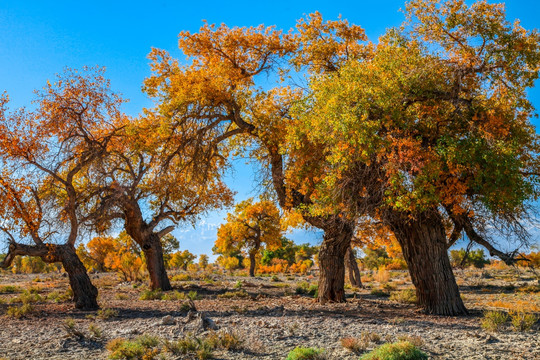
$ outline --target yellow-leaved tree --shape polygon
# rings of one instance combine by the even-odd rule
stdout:
[[[278,209],[272,201],[262,199],[256,202],[251,198],[236,205],[234,212],[227,214],[227,222],[218,228],[218,236],[215,245],[217,252],[222,254],[226,254],[236,251],[240,251],[249,257],[250,264],[249,273],[251,277],[255,276],[256,260],[257,256],[265,249],[274,249],[281,246],[281,242],[282,230],[280,224],[280,214]]]

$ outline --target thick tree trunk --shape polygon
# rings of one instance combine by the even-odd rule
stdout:
[[[159,236],[153,233],[147,238],[141,246],[146,258],[146,262],[150,280],[150,285],[152,290],[159,289],[167,291],[172,289],[166,270],[163,255],[163,248]]]
[[[362,288],[361,276],[360,272],[353,249],[349,246],[346,253],[345,257],[345,261],[348,272],[350,282],[353,287]]]
[[[416,293],[419,305],[429,314],[453,316],[468,314],[462,301],[456,281],[449,261],[445,231],[440,215],[436,210],[415,215],[414,220],[404,216],[392,216],[393,220],[389,221],[390,226],[402,248],[403,254],[408,266],[413,284],[416,288]]]
[[[68,275],[70,284],[74,297],[75,307],[82,310],[94,310],[99,308],[97,301],[98,291],[96,287],[91,282],[85,267],[75,252],[75,248],[69,245],[58,246],[58,250],[64,268]]]
[[[249,275],[250,277],[254,277],[255,276],[256,260],[256,254],[255,252],[251,252],[249,255],[250,262]]]
[[[68,275],[71,287],[74,297],[75,307],[82,310],[94,310],[99,308],[97,301],[98,291],[91,282],[85,267],[79,258],[74,247],[68,244],[61,245],[49,244],[29,245],[10,243],[8,254],[2,263],[0,263],[0,267],[5,268],[9,267],[16,256],[39,256],[44,262],[49,263],[61,262]]]
[[[344,261],[346,252],[350,245],[353,234],[353,230],[351,226],[343,222],[334,222],[333,226],[325,227],[325,234],[319,252],[319,261],[320,273],[318,291],[318,301],[323,304],[327,302],[345,302],[344,284],[345,274],[345,266]]]

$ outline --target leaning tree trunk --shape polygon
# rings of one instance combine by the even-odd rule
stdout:
[[[345,276],[345,266],[344,261],[346,252],[350,245],[353,234],[353,230],[351,226],[342,222],[334,222],[332,225],[325,228],[324,238],[319,251],[319,263],[320,273],[318,291],[318,301],[323,304],[327,302],[345,302],[344,282]]]
[[[150,280],[150,285],[152,290],[160,289],[164,291],[167,291],[172,289],[166,270],[164,261],[162,244],[158,235],[153,233],[140,245],[145,255],[147,268]]]
[[[353,249],[349,246],[346,253],[345,257],[345,261],[348,272],[350,282],[353,287],[362,288],[361,276],[360,272]]]
[[[97,301],[98,290],[91,282],[85,267],[77,255],[74,247],[70,245],[62,245],[57,247],[57,252],[65,270],[68,275],[71,288],[73,292],[75,307],[82,310],[94,310],[99,308]]]
[[[91,282],[86,269],[76,253],[74,246],[67,244],[62,245],[50,244],[26,245],[25,244],[11,243],[8,250],[8,253],[5,258],[0,264],[1,269],[9,267],[16,256],[35,256],[40,257],[45,263],[52,263],[61,262],[68,275],[70,284],[74,297],[75,307],[82,310],[94,310],[99,308],[97,301],[98,290]]]
[[[393,219],[389,223],[402,249],[404,257],[409,269],[412,281],[416,289],[418,304],[429,314],[453,316],[467,314],[467,310],[462,301],[459,291],[450,263],[447,250],[445,230],[440,215],[437,211],[416,214],[414,219],[393,215]]]

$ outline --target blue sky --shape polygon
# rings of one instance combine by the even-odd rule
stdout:
[[[389,27],[398,26],[404,18],[398,10],[404,6],[403,0],[373,1],[369,0],[343,1],[275,1],[271,2],[241,1],[230,2],[220,1],[193,2],[156,0],[152,5],[147,1],[41,1],[4,0],[0,2],[0,91],[7,91],[10,96],[12,107],[27,106],[32,98],[32,91],[43,86],[65,67],[78,68],[97,65],[105,66],[113,88],[131,101],[123,108],[129,115],[136,115],[142,108],[153,105],[141,91],[142,80],[150,74],[147,55],[152,47],[167,49],[174,57],[182,57],[177,45],[177,35],[181,30],[198,31],[203,19],[211,23],[225,23],[229,26],[255,26],[262,23],[284,29],[293,27],[297,19],[308,13],[320,11],[326,19],[335,19],[340,14],[351,22],[363,26],[369,38],[374,40]],[[227,212],[211,213],[196,229],[186,227],[173,233],[180,239],[181,248],[186,248],[195,253],[210,253],[217,227]],[[518,17],[525,29],[540,28],[540,1],[528,0],[507,0],[507,14],[510,21]],[[256,169],[241,160],[235,163],[236,172],[228,177],[229,186],[238,192],[237,201],[256,195],[254,173]],[[294,233],[293,240],[300,242],[317,242],[321,238],[317,232],[301,232]],[[531,100],[540,109],[540,91],[538,87],[530,91]],[[533,123],[539,124],[536,118]]]

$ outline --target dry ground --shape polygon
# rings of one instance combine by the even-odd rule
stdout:
[[[203,314],[221,330],[233,333],[244,342],[238,350],[218,350],[213,353],[215,359],[284,359],[289,351],[298,346],[325,348],[328,359],[357,359],[362,351],[355,354],[342,347],[340,339],[348,337],[371,339],[365,343],[366,351],[383,343],[407,337],[418,344],[433,359],[540,359],[540,339],[538,322],[527,332],[513,331],[507,323],[500,332],[488,333],[479,326],[483,311],[493,309],[508,310],[522,309],[540,314],[540,294],[537,280],[530,272],[517,269],[490,269],[486,270],[457,270],[456,275],[465,303],[471,313],[468,317],[450,318],[424,315],[412,304],[401,303],[381,296],[374,289],[389,293],[412,287],[407,272],[393,272],[378,274],[363,272],[366,289],[347,289],[348,301],[344,304],[321,305],[314,302],[312,296],[295,294],[300,283],[317,283],[313,276],[288,276],[247,278],[215,274],[192,274],[189,281],[173,281],[174,290],[184,294],[191,293],[198,314]],[[119,282],[114,274],[92,274],[92,280],[99,290],[99,302],[102,308],[112,310],[99,313],[76,311],[70,302],[56,298],[68,289],[67,279],[60,274],[16,275],[0,272],[0,359],[106,359],[110,353],[105,347],[110,340],[121,337],[130,339],[145,334],[158,336],[161,341],[174,341],[188,332],[198,334],[213,331],[200,327],[200,320],[188,321],[187,300],[139,300],[146,286]],[[9,307],[14,306],[25,289],[31,289],[41,297],[34,303],[32,312],[18,319],[7,314]],[[163,352],[161,356],[166,359],[190,358]],[[229,298],[219,297],[228,292],[237,292],[240,296]]]

